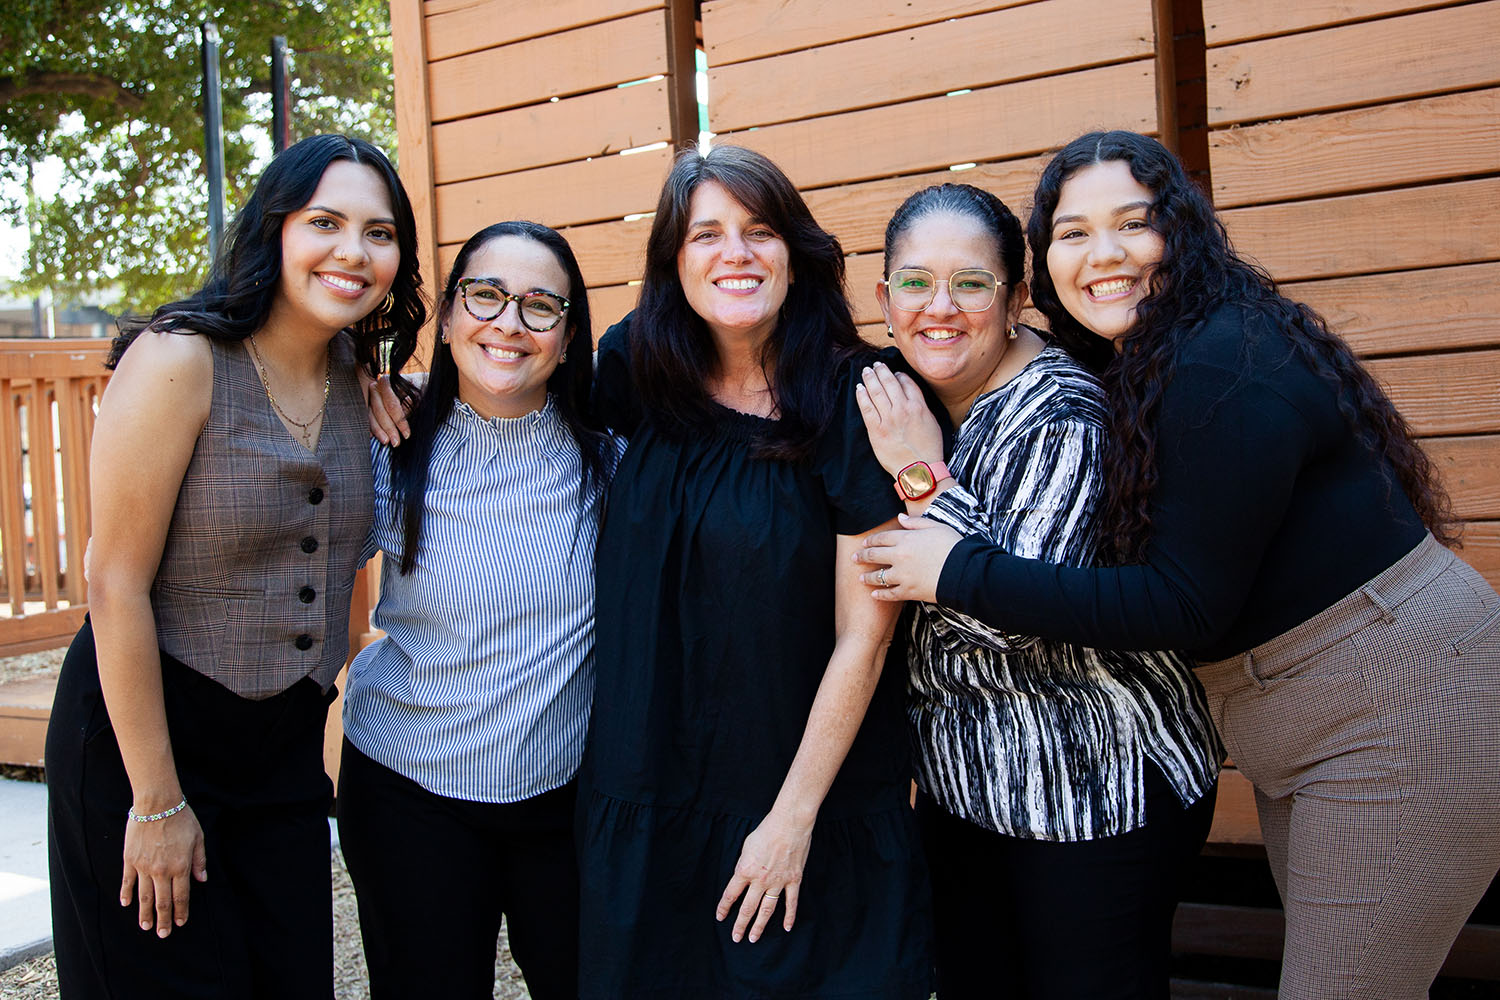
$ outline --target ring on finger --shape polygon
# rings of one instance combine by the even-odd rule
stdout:
[[[775,893],[767,892],[763,895],[765,899],[769,899],[774,901],[780,899],[780,892]]]
[[[877,572],[877,582],[880,587],[887,587],[886,576],[887,568],[883,567]]]

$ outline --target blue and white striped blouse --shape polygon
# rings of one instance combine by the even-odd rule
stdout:
[[[594,550],[607,481],[594,483],[582,504],[580,451],[550,399],[542,409],[522,417],[485,420],[460,401],[436,435],[429,467],[421,547],[412,573],[399,574],[403,511],[392,495],[390,451],[372,442],[376,510],[367,557],[378,549],[386,554],[374,623],[388,634],[361,652],[350,669],[343,716],[346,737],[364,754],[442,796],[478,802],[515,802],[553,789],[569,781],[579,766],[594,688]],[[610,472],[619,455],[609,455]]]

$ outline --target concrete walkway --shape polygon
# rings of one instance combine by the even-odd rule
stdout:
[[[51,927],[49,901],[46,832],[46,787],[39,783],[0,779],[0,970],[51,949]]]
[[[46,786],[40,783],[0,779],[0,971],[52,948],[46,833]],[[330,820],[332,845],[337,846],[337,826]]]

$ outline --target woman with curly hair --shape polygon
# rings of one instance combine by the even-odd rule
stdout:
[[[369,443],[357,366],[376,375],[381,341],[420,330],[427,311],[420,295],[413,211],[393,167],[378,149],[359,139],[327,134],[302,140],[270,162],[238,216],[204,288],[140,321],[123,323],[91,448],[92,539],[89,618],[71,645],[61,672],[46,743],[52,912],[63,997],[332,997],[332,923],[328,825],[332,788],[323,765],[324,728],[335,678],[346,660],[353,575],[373,517]]]
[[[887,569],[876,600],[934,600],[1006,630],[1123,649],[1178,648],[1191,652],[1227,749],[1254,786],[1267,853],[1287,911],[1282,998],[1364,997],[1399,1000],[1424,996],[1459,930],[1500,866],[1500,624],[1500,596],[1442,544],[1455,535],[1437,474],[1389,399],[1319,316],[1282,296],[1266,273],[1236,255],[1211,205],[1164,146],[1131,132],[1085,134],[1059,151],[1040,178],[1028,232],[1035,261],[1034,299],[1061,340],[1100,369],[1111,409],[1104,522],[1116,566],[1067,567],[1026,559],[923,518],[872,538],[859,558]]]

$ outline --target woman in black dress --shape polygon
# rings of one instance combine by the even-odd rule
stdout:
[[[581,994],[585,997],[928,997],[928,907],[911,814],[899,671],[881,678],[895,607],[866,600],[852,558],[861,537],[901,509],[891,482],[871,452],[853,394],[853,373],[865,358],[843,294],[843,258],[836,240],[817,226],[789,179],[764,157],[741,148],[681,153],[663,189],[650,238],[640,308],[600,344],[596,390],[603,418],[630,441],[614,482],[599,540],[596,699],[580,784]]]

